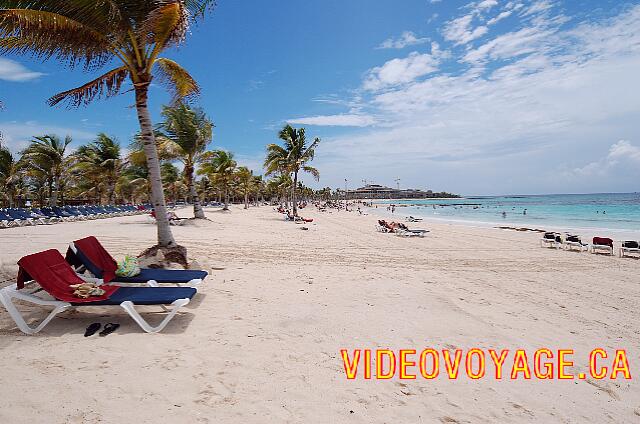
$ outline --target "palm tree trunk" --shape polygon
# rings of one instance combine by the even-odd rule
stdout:
[[[57,177],[53,177],[56,179],[52,180],[52,184],[50,188],[50,206],[53,207],[57,206],[57,201],[58,189],[59,181]]]
[[[153,129],[147,104],[149,82],[135,85],[136,106],[141,132],[141,138],[143,142],[143,148],[145,153],[151,186],[151,198],[156,217],[158,245],[162,247],[171,247],[176,245],[170,228],[165,200],[162,180],[160,170],[160,164]]]
[[[245,192],[244,201],[245,204],[244,209],[248,209],[249,205],[248,200],[248,192]]]
[[[296,189],[298,177],[298,171],[294,172],[294,179],[292,193],[293,215],[297,217],[297,206],[296,193]]]
[[[187,166],[185,169],[189,191],[190,196],[193,203],[193,208],[194,218],[199,219],[205,219],[205,215],[203,209],[201,205],[200,199],[195,186],[194,178],[193,174],[194,170],[193,166]]]
[[[109,176],[108,189],[108,204],[113,205],[116,203],[115,198],[116,178],[115,174],[111,176]]]
[[[225,201],[223,210],[228,210],[229,196],[229,192],[228,187],[225,187]]]

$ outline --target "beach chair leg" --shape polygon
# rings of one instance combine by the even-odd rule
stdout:
[[[120,304],[120,305],[142,329],[148,333],[156,333],[162,331],[175,315],[181,307],[187,305],[189,301],[188,297],[183,299],[178,299],[171,304],[173,307],[164,319],[155,327],[150,325],[137,311],[134,304],[130,301],[126,301]]]
[[[73,306],[66,302],[45,300],[32,295],[20,293],[13,287],[8,287],[0,290],[0,301],[3,305],[18,327],[23,333],[31,335],[39,332],[58,314]],[[40,324],[35,327],[30,327],[24,319],[22,315],[15,306],[12,300],[14,298],[44,306],[54,306],[54,308],[44,320]]]

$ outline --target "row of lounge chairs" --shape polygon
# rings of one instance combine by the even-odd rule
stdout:
[[[19,269],[16,283],[0,290],[0,301],[21,331],[27,334],[34,334],[39,332],[58,314],[72,307],[120,306],[145,332],[154,333],[163,330],[180,308],[188,304],[197,292],[196,288],[208,275],[207,271],[195,270],[142,269],[139,275],[132,277],[116,276],[117,263],[95,237],[87,237],[70,243],[65,259],[58,250],[52,249],[25,256],[18,261]],[[37,305],[53,307],[53,309],[41,323],[35,326],[29,325],[14,303],[15,299]],[[135,308],[140,305],[159,305],[167,315],[156,327],[149,324]],[[103,291],[101,294],[84,298],[74,294],[75,286],[91,282]]]
[[[614,255],[615,251],[614,242],[611,238],[598,237],[594,237],[591,244],[583,242],[581,237],[575,235],[552,232],[545,232],[540,242],[541,246],[544,247],[568,250],[583,251],[589,251],[592,253],[601,253],[610,255]],[[640,241],[622,241],[618,251],[620,257],[630,256],[633,254],[640,254]]]
[[[54,207],[32,208],[28,209],[24,208],[16,208],[0,209],[0,228],[6,228],[33,225],[49,225],[61,222],[87,220],[99,219],[119,216],[132,215],[144,213],[150,211],[150,206],[146,205],[136,206],[132,205],[124,206],[68,206]]]
[[[376,231],[384,233],[392,233],[400,237],[424,237],[425,234],[429,232],[429,230],[419,229],[409,229],[406,225],[402,223],[392,222],[389,223],[384,220],[378,220],[378,224],[376,226]]]

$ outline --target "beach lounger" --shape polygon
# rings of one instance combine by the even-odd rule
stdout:
[[[619,250],[619,255],[621,258],[627,256],[631,253],[638,254],[640,254],[640,242],[638,241],[624,241],[621,246]]]
[[[13,227],[20,226],[20,223],[15,219],[2,210],[0,210],[0,225],[4,228],[8,228]]]
[[[613,240],[609,238],[595,237],[592,239],[591,252],[595,254],[596,253],[603,252],[612,255],[614,254],[614,249]]]
[[[558,242],[558,240],[559,234],[552,232],[546,232],[540,241],[541,247],[549,247],[558,248],[561,243]]]
[[[141,268],[140,274],[132,277],[122,277],[115,274],[118,266],[116,261],[94,236],[90,236],[70,243],[66,256],[66,261],[79,273],[80,277],[89,281],[93,281],[91,276],[83,275],[87,270],[94,278],[105,284],[123,283],[146,284],[150,286],[156,286],[160,284],[174,284],[195,287],[202,283],[208,274],[205,270],[174,270]]]
[[[407,229],[397,228],[395,231],[396,236],[407,237],[424,237],[426,233],[430,232],[428,231],[430,230],[416,229]]]
[[[383,233],[387,233],[391,231],[386,227],[378,224],[377,224],[375,225],[376,231]]]
[[[589,249],[589,244],[583,243],[580,237],[572,235],[567,235],[564,241],[563,245],[566,250],[576,250],[580,252],[585,251]]]
[[[196,292],[194,288],[182,287],[133,287],[103,286],[104,294],[87,298],[78,297],[72,293],[76,290],[70,286],[84,283],[56,249],[46,251],[26,256],[18,261],[19,272],[16,284],[0,289],[0,301],[21,331],[27,334],[34,334],[40,331],[59,313],[73,307],[121,306],[145,332],[152,333],[161,331],[175,315],[181,307],[187,305]],[[50,306],[54,308],[40,324],[34,327],[29,325],[13,303],[14,299],[44,306]],[[169,313],[157,326],[150,325],[136,310],[137,305],[159,305]],[[27,289],[25,285],[36,283],[52,298],[44,298],[41,290],[36,293]],[[165,306],[171,306],[170,310]]]

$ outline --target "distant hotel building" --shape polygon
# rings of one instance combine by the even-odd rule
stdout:
[[[460,196],[454,194],[443,192],[434,192],[431,190],[424,191],[417,189],[396,189],[375,184],[369,184],[354,190],[347,190],[346,194],[348,199],[413,199],[436,198],[456,198]],[[339,197],[344,198],[345,194],[345,190],[338,190]]]

